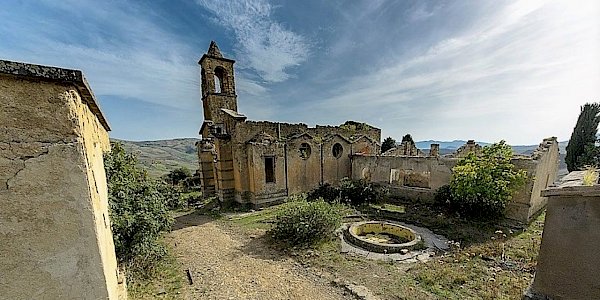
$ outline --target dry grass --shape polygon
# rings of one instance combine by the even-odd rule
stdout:
[[[340,278],[365,286],[383,299],[520,299],[523,291],[532,280],[543,227],[544,213],[530,225],[523,229],[487,223],[470,222],[433,210],[426,206],[402,203],[405,210],[403,217],[405,222],[427,227],[435,232],[455,241],[453,250],[426,263],[409,264],[393,263],[369,260],[340,253],[339,242],[335,240],[322,244],[314,251],[309,252],[297,250],[294,254],[295,259],[315,272],[332,279]],[[255,228],[267,229],[269,225],[269,219],[275,215],[277,208],[272,208],[264,212],[227,222],[243,230]]]
[[[181,294],[182,286],[186,279],[183,276],[184,273],[176,259],[172,254],[172,249],[169,249],[169,253],[156,267],[154,271],[143,278],[134,278],[133,282],[128,282],[128,298],[132,300],[161,299],[173,299],[171,300],[183,299]]]

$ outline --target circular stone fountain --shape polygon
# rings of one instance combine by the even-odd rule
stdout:
[[[423,246],[421,236],[411,229],[401,225],[387,222],[377,221],[367,221],[352,224],[344,233],[345,238],[351,243],[362,248],[373,252],[390,254],[410,251]]]

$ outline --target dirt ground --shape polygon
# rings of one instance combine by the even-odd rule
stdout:
[[[177,218],[174,230],[169,234],[168,239],[183,270],[190,270],[193,284],[185,283],[182,295],[187,299],[306,299],[355,299],[340,288],[332,286],[329,281],[311,273],[303,266],[267,247],[262,234],[252,235],[243,234],[226,225],[207,216],[196,213],[191,213]]]

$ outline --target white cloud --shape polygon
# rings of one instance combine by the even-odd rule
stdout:
[[[164,30],[152,21],[152,11],[130,3],[86,1],[47,1],[40,4],[39,11],[27,11],[28,18],[10,12],[0,13],[5,29],[0,28],[0,36],[14,34],[16,47],[0,47],[0,53],[3,58],[41,64],[80,69],[84,72],[97,96],[114,95],[126,98],[136,98],[144,101],[167,106],[186,109],[199,107],[199,87],[198,68],[195,62],[197,54],[175,36]],[[78,23],[77,19],[85,20],[85,23]],[[41,18],[35,18],[36,14],[41,14]],[[63,19],[63,15],[73,17]]]
[[[197,0],[198,3],[216,15],[218,23],[233,31],[237,40],[237,45],[235,49],[241,68],[250,68],[254,70],[267,82],[280,82],[289,78],[290,74],[286,73],[286,69],[300,64],[307,59],[309,46],[304,37],[285,28],[279,23],[271,19],[273,7],[265,0],[226,1],[214,0]]]
[[[337,110],[339,114],[369,116],[375,110],[382,116],[378,125],[391,129],[386,133],[398,136],[408,131],[437,135],[428,137],[448,137],[454,134],[477,138],[492,139],[508,138],[518,143],[533,142],[548,135],[557,135],[562,139],[568,138],[581,104],[591,101],[600,101],[600,34],[599,3],[594,1],[571,3],[561,1],[545,2],[518,1],[488,16],[483,16],[465,32],[441,41],[424,53],[411,59],[388,63],[384,68],[359,76],[337,90],[337,95],[315,105],[324,109],[324,114]],[[399,119],[405,122],[400,126],[390,120]]]

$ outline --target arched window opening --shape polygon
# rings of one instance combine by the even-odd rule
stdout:
[[[311,148],[309,144],[307,143],[302,143],[299,148],[299,156],[303,159],[307,159],[310,157],[311,153]]]
[[[215,93],[224,93],[225,91],[225,82],[226,74],[225,70],[221,67],[217,67],[214,71],[215,91]]]
[[[214,78],[215,93],[220,93],[222,92],[221,85],[221,81],[218,76],[215,75]]]
[[[343,152],[343,148],[341,144],[339,143],[335,143],[332,149],[332,153],[334,157],[338,159],[342,156]]]

